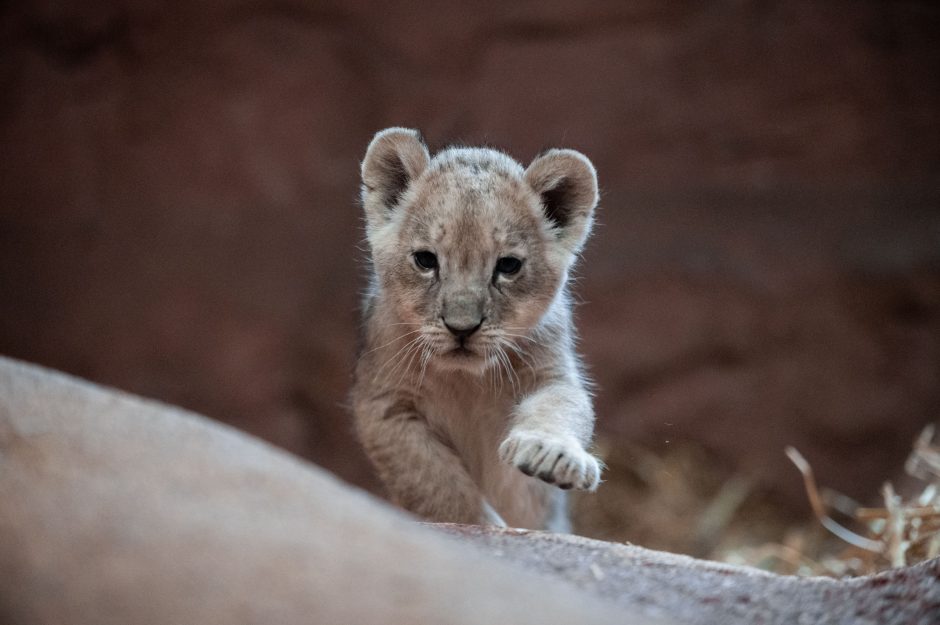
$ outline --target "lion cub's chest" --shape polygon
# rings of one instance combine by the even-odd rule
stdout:
[[[417,403],[419,411],[426,419],[432,431],[458,454],[473,478],[481,484],[487,480],[487,475],[494,467],[502,465],[497,460],[497,449],[500,441],[504,439],[508,430],[511,413],[516,401],[512,392],[459,375],[439,375],[425,381]]]

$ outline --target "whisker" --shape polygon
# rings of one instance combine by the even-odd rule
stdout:
[[[420,335],[412,339],[387,359],[384,362],[377,371],[374,377],[377,378],[385,375],[387,367],[394,361],[397,361],[392,369],[388,373],[389,376],[396,371],[403,361],[404,360],[397,360],[400,354],[406,353],[421,339]]]
[[[404,338],[422,331],[418,329],[399,336],[392,340],[384,344],[374,348],[364,353],[359,357],[367,355],[375,351],[382,349],[391,345]]]
[[[499,364],[498,355],[494,345],[486,347],[487,356],[490,360],[492,364],[491,368],[493,380],[493,387],[500,392],[502,391],[502,372]]]
[[[411,346],[405,356],[389,374],[389,378],[400,367],[404,364],[395,386],[400,387],[408,374],[412,372],[412,364],[413,366],[415,356],[420,352],[422,345],[422,337],[419,337],[411,343]]]
[[[433,353],[430,343],[426,336],[423,339],[423,351],[421,361],[421,370],[419,380],[417,385],[418,389],[422,386],[428,363]]]
[[[537,372],[530,359],[532,355],[525,351],[522,347],[517,345],[511,341],[503,339],[504,340],[500,340],[500,344],[504,345],[512,349],[514,354],[529,368],[534,376]]]
[[[375,378],[381,377],[385,372],[388,367],[397,361],[397,357],[410,347],[409,346],[418,338],[414,338],[404,345],[399,348],[395,353],[386,358],[376,371]]]
[[[538,341],[530,336],[511,333],[509,332],[501,332],[500,335],[505,336],[516,338],[524,339],[534,343],[538,343]]]
[[[522,385],[521,379],[519,377],[518,373],[513,365],[507,352],[504,349],[502,350],[507,370],[509,373],[512,380],[514,380],[513,387],[515,393],[518,394]]]
[[[516,392],[521,391],[522,385],[522,381],[516,368],[512,365],[511,360],[508,353],[507,353],[504,348],[503,352],[504,352],[507,364],[516,380]]]
[[[494,344],[495,350],[501,369],[505,369],[507,378],[514,392],[517,392],[517,379],[507,355],[499,344]]]

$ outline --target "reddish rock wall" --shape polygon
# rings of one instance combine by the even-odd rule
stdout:
[[[689,3],[436,2],[418,14],[411,3],[185,2],[166,5],[144,1],[46,2],[5,2],[0,17],[0,351],[217,416],[309,458],[359,484],[375,485],[355,445],[343,407],[354,346],[357,292],[363,285],[360,219],[356,206],[358,161],[373,131],[392,124],[421,127],[433,148],[454,140],[493,142],[524,161],[549,144],[576,147],[594,158],[605,190],[599,228],[579,270],[583,348],[599,382],[600,428],[615,454],[626,440],[657,448],[683,441],[702,442],[730,467],[764,474],[784,492],[800,498],[800,483],[784,464],[783,445],[799,446],[825,483],[863,497],[899,466],[916,431],[940,413],[940,49],[940,11],[929,2],[761,2]]]

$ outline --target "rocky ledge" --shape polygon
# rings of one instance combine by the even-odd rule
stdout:
[[[323,471],[259,440],[197,415],[23,363],[0,357],[0,622],[11,625],[62,623],[77,625],[203,623],[305,623],[592,624],[691,623],[695,624],[774,623],[932,624],[940,621],[940,560],[852,581],[785,577],[628,546],[546,533],[456,526],[427,526]]]
[[[456,525],[437,525],[443,530],[479,546],[490,554],[515,563],[540,574],[562,579],[582,590],[631,611],[667,615],[678,622],[693,624],[770,624],[790,625],[794,623],[871,624],[930,624],[940,622],[940,558],[907,568],[890,570],[877,575],[840,580],[824,577],[801,577],[776,575],[748,567],[728,565],[645,549],[634,545],[617,544],[574,536],[522,530]]]

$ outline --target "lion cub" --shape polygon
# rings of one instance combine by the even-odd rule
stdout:
[[[598,196],[595,169],[586,157],[573,150],[551,150],[538,157],[525,169],[502,152],[480,148],[449,148],[431,158],[417,131],[392,127],[375,135],[362,162],[362,194],[373,273],[364,305],[363,344],[357,363],[352,399],[358,435],[394,501],[430,521],[492,524],[568,531],[563,489],[596,490],[601,472],[598,460],[585,450],[592,437],[594,414],[573,337],[571,306],[566,286],[567,275],[591,228]]]

